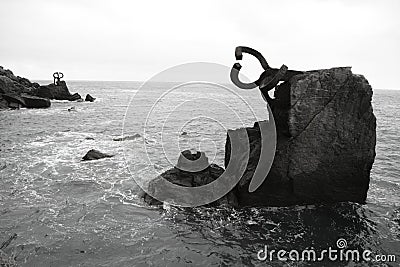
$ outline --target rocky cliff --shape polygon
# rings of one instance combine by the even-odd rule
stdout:
[[[60,81],[58,85],[51,84],[42,86],[37,83],[31,83],[28,79],[14,75],[12,71],[5,69],[0,66],[0,108],[16,108],[23,106],[30,108],[46,108],[51,106],[49,99],[66,100],[72,101],[81,99],[81,97],[78,93],[72,94],[69,91],[65,81]]]
[[[44,86],[40,86],[32,91],[33,94],[39,97],[58,100],[66,100],[73,101],[81,99],[81,97],[78,93],[72,94],[70,92],[67,86],[65,81],[60,81],[57,85],[53,84],[46,85]]]
[[[14,75],[12,71],[5,69],[1,66],[0,67],[0,94],[6,94],[4,93],[12,94],[16,94],[20,95],[22,93],[27,93],[31,92],[34,88],[39,88],[40,85],[37,83],[31,83],[28,79]]]
[[[248,182],[237,184],[237,198],[240,205],[286,206],[290,205],[326,202],[352,201],[361,203],[365,202],[369,186],[370,174],[375,155],[376,131],[376,120],[371,106],[372,89],[368,82],[363,76],[353,74],[350,68],[335,68],[324,70],[310,71],[293,77],[288,81],[278,86],[275,91],[275,99],[271,107],[274,115],[277,127],[277,147],[272,167],[263,184],[254,192],[248,193]],[[251,151],[246,171],[241,178],[252,176],[258,161],[261,147],[260,134],[257,124],[252,128],[246,129],[248,133]],[[230,143],[228,138],[226,147],[225,164],[229,163],[230,153]]]

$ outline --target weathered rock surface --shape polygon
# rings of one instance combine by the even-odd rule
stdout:
[[[38,97],[25,94],[22,94],[21,97],[24,101],[25,103],[25,107],[30,108],[47,108],[51,106],[51,103],[49,99],[43,98]]]
[[[32,91],[32,95],[33,94],[39,97],[58,100],[64,100],[75,101],[81,99],[81,97],[78,93],[72,94],[70,92],[67,86],[65,81],[60,81],[57,85],[53,84],[54,83],[48,85],[42,86],[39,87]]]
[[[353,74],[350,68],[334,68],[325,70],[310,71],[293,77],[289,81],[282,84],[275,91],[276,100],[272,107],[277,129],[277,149],[272,167],[265,181],[255,192],[249,193],[248,189],[249,183],[239,183],[236,189],[239,205],[285,206],[297,204],[349,201],[364,203],[366,199],[369,186],[370,174],[375,155],[376,131],[376,120],[371,106],[372,89],[367,80],[362,76]],[[257,165],[261,147],[260,132],[257,124],[252,128],[247,128],[250,144],[250,158],[241,180],[251,177]],[[229,162],[230,152],[229,138],[228,137],[225,154],[225,166]]]
[[[7,70],[0,66],[0,108],[5,108],[9,107],[14,108],[18,108],[22,106],[29,108],[45,108],[50,107],[51,103],[48,99],[41,98],[33,96],[35,90],[39,89],[39,84],[35,83],[31,83],[28,79],[16,76],[9,70]]]
[[[37,83],[31,83],[28,79],[16,76],[9,70],[7,70],[0,66],[0,108],[5,108],[9,107],[16,108],[23,106],[30,108],[45,108],[50,106],[52,104],[47,99],[65,100],[74,101],[84,101],[78,93],[71,94],[65,82],[66,81],[61,81],[56,85],[52,84],[41,86]],[[23,98],[27,99],[26,103],[21,103],[22,102],[18,100]]]
[[[3,93],[2,98],[7,102],[6,107],[15,108],[23,107],[32,108],[47,108],[51,106],[50,100],[33,96],[24,93],[20,95],[12,94],[4,94]]]
[[[217,179],[224,171],[224,169],[215,164],[209,164],[207,158],[203,152],[198,152],[193,154],[188,150],[184,150],[181,154],[175,167],[166,171],[156,178],[149,183],[149,190],[151,191],[155,190],[157,182],[161,179],[165,179],[171,183],[186,187],[195,187],[205,185]],[[224,204],[233,206],[237,206],[237,202],[235,194],[231,191],[230,193],[218,200],[209,205],[220,205]],[[198,163],[203,170],[195,172],[185,171],[186,167],[184,157],[189,160],[194,161],[203,158]],[[151,205],[160,205],[163,204],[146,193],[144,193],[143,196],[145,202]],[[169,194],[170,192],[166,192]]]
[[[19,95],[22,93],[29,93],[34,89],[39,87],[39,84],[35,83],[31,83],[28,79],[14,75],[12,71],[5,69],[4,68],[0,66],[0,94],[10,94]]]
[[[0,94],[0,109],[6,109],[10,106],[9,105],[8,101],[1,97],[3,96]]]
[[[25,102],[19,95],[13,94],[4,94],[2,95],[3,99],[4,99],[9,103],[16,103],[22,106],[25,106]]]
[[[90,149],[82,159],[84,161],[92,160],[96,160],[104,158],[109,158],[114,156],[115,155],[106,154],[94,149]]]

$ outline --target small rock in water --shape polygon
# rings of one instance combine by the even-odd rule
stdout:
[[[133,134],[135,135],[128,136],[124,136],[116,138],[113,138],[113,141],[122,141],[129,140],[133,140],[142,136],[139,134]]]
[[[94,102],[96,98],[93,97],[89,94],[87,94],[85,98],[85,101]]]
[[[82,159],[83,161],[94,160],[105,158],[109,158],[115,156],[113,155],[106,154],[94,149],[90,149]]]
[[[0,171],[6,168],[7,167],[6,163],[0,163]]]
[[[69,112],[74,111],[76,112],[77,111],[75,107],[74,106],[68,109]]]

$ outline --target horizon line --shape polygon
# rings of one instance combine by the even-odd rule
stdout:
[[[76,82],[130,82],[143,83],[147,81],[143,81],[125,80],[90,80],[74,79],[69,80],[69,81]],[[396,91],[400,90],[400,88],[371,88],[374,90],[391,90]],[[52,83],[53,80],[49,79],[30,79],[31,82],[44,81],[49,81]],[[154,82],[159,82],[174,83],[178,83],[183,81],[151,81]],[[64,80],[64,81],[69,82],[65,80]]]

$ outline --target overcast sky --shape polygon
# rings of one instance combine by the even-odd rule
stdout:
[[[398,89],[400,57],[400,0],[353,0],[257,1],[169,1],[131,1],[25,0],[0,0],[0,65],[13,70],[15,74],[32,79],[52,79],[53,71],[63,71],[66,80],[125,80],[142,81],[167,68],[178,64],[197,61],[214,62],[229,66],[235,62],[234,48],[239,45],[250,46],[260,51],[272,67],[279,67],[284,63],[291,69],[306,70],[344,66],[353,66],[353,72],[365,75],[373,88]],[[248,77],[255,78],[259,76],[261,69],[253,58],[246,57],[243,70]]]

